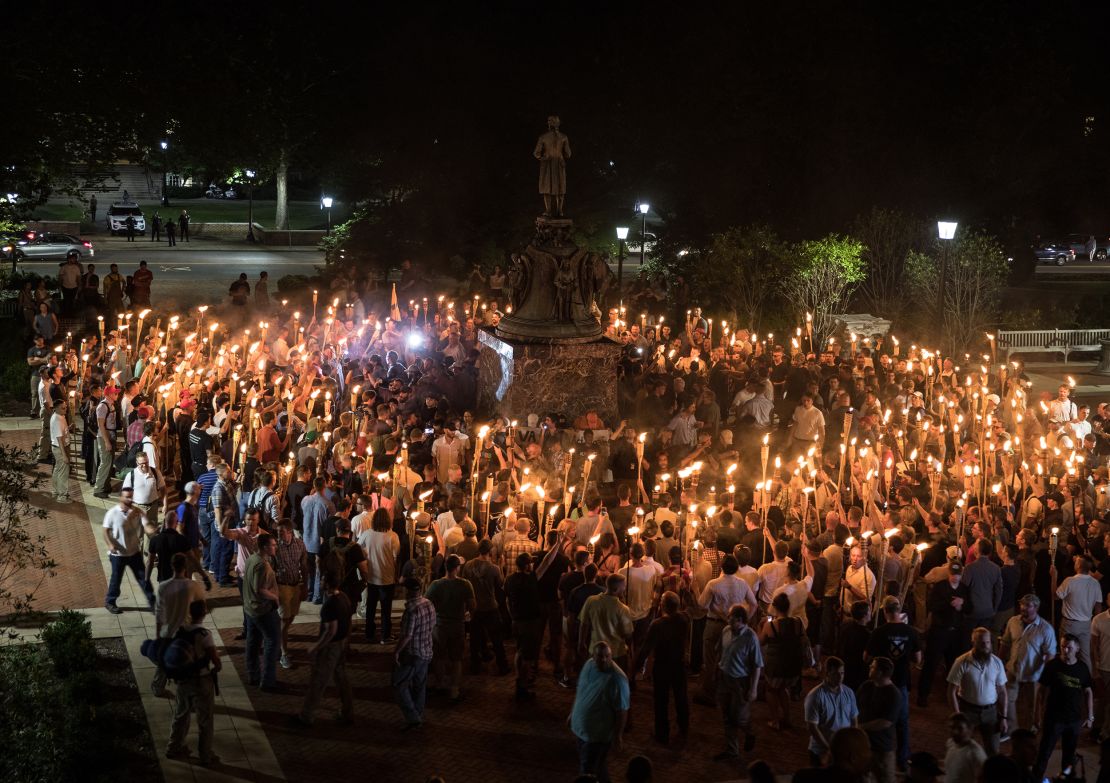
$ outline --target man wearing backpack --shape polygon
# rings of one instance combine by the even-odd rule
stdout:
[[[246,666],[249,684],[259,686],[263,692],[282,693],[283,689],[276,679],[276,670],[280,653],[280,619],[278,613],[279,597],[275,573],[270,564],[276,554],[276,540],[269,533],[258,536],[258,549],[247,561],[242,585],[243,593],[243,606],[246,619]]]
[[[353,704],[351,687],[345,669],[347,641],[353,616],[353,606],[346,592],[341,589],[340,575],[333,570],[325,568],[322,578],[326,597],[320,612],[320,627],[318,639],[307,651],[312,661],[312,675],[301,712],[290,719],[293,724],[306,727],[312,725],[312,716],[330,681],[334,678],[341,702],[340,723],[353,724]],[[362,549],[355,544],[355,549]]]
[[[165,482],[160,472],[150,466],[147,454],[140,451],[135,458],[135,468],[124,478],[123,487],[133,489],[134,506],[141,511],[144,517],[144,524],[149,536],[159,529],[159,516],[164,517],[168,507],[168,496],[165,492]],[[161,504],[161,514],[157,509]]]
[[[446,690],[453,703],[458,703],[462,697],[460,692],[465,638],[465,625],[466,615],[476,610],[475,592],[470,582],[459,575],[462,560],[456,555],[449,555],[445,561],[445,576],[432,582],[425,593],[436,609],[436,624],[434,632],[433,684]]]
[[[116,403],[119,395],[119,387],[110,386],[105,389],[104,397],[97,404],[95,412],[97,427],[96,447],[97,471],[94,485],[95,489],[94,496],[103,499],[109,497],[111,473],[113,465],[115,438],[118,426],[117,421]]]
[[[199,583],[192,580],[188,575],[188,557],[182,552],[176,552],[172,558],[173,574],[171,578],[159,583],[156,594],[155,607],[156,639],[173,639],[182,626],[189,620],[189,609],[194,602],[198,601],[203,604],[204,592]],[[165,688],[167,677],[166,671],[162,665],[158,665],[151,687],[155,697],[166,696]]]
[[[368,563],[365,551],[351,537],[350,520],[337,516],[334,520],[336,535],[328,540],[321,548],[321,580],[324,573],[331,572],[337,575],[339,588],[348,597],[352,614],[358,605],[364,586],[368,581]]]
[[[206,608],[204,600],[195,600],[189,605],[188,620],[181,628],[177,634],[192,642],[196,665],[190,668],[199,669],[178,680],[170,737],[166,752],[167,758],[185,758],[190,753],[183,743],[189,730],[190,714],[196,711],[199,735],[198,745],[199,763],[207,767],[219,762],[219,757],[212,753],[215,677],[222,665],[210,633],[203,626]]]
[[[273,530],[280,516],[277,503],[278,499],[272,488],[274,481],[274,474],[268,470],[260,469],[255,472],[255,487],[248,496],[247,504],[249,508],[257,508],[260,512],[260,526],[267,530]]]

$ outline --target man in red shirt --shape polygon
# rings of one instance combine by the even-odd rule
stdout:
[[[281,462],[283,453],[288,446],[290,441],[291,429],[287,431],[286,437],[283,441],[278,435],[274,423],[274,412],[268,411],[261,415],[262,425],[256,435],[258,462],[264,465],[271,462]]]

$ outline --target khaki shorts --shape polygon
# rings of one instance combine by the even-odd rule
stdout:
[[[290,585],[278,584],[279,604],[278,611],[280,617],[284,619],[292,619],[297,616],[302,600],[302,595],[303,587],[300,585]]]

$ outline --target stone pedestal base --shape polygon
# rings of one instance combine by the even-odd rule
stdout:
[[[1100,363],[1092,372],[1093,374],[1106,375],[1110,375],[1110,339],[1100,339]]]
[[[479,409],[483,414],[501,415],[523,421],[530,412],[542,417],[549,413],[562,413],[572,419],[592,409],[610,422],[617,418],[617,368],[622,348],[617,342],[604,337],[596,341],[572,344],[542,344],[508,341],[487,330],[478,330],[481,353],[479,363],[478,394]]]

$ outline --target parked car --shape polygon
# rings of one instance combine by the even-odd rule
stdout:
[[[2,250],[6,259],[13,261],[58,259],[63,261],[71,251],[75,251],[83,258],[92,258],[95,253],[92,243],[77,237],[63,233],[28,231],[4,237]]]
[[[135,233],[142,234],[146,231],[145,218],[141,209],[138,204],[131,202],[116,202],[109,207],[106,217],[106,225],[111,235],[126,233],[127,229],[126,221],[129,214],[133,219]]]
[[[1066,241],[1043,241],[1033,245],[1033,253],[1038,263],[1044,262],[1051,263],[1061,266],[1076,259],[1076,252]]]
[[[1088,259],[1088,255],[1087,244],[1091,234],[1083,234],[1073,233],[1065,236],[1062,240],[1075,251],[1075,255],[1077,259],[1085,261]],[[1095,238],[1096,242],[1095,259],[1099,261],[1106,260],[1110,240],[1106,237],[1100,237],[1096,235]]]

